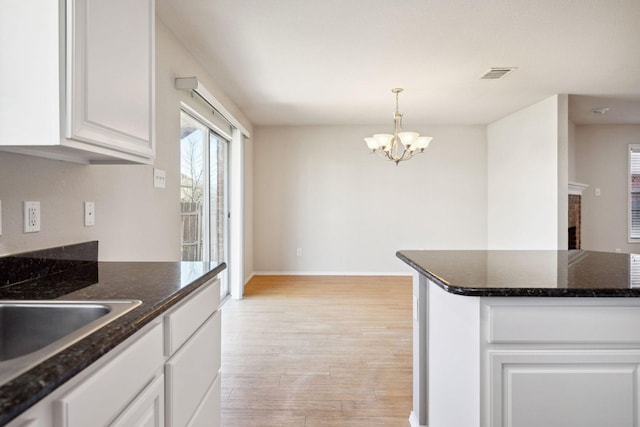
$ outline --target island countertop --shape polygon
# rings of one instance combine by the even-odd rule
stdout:
[[[29,274],[33,271],[47,269],[55,273],[0,288],[0,300],[68,300],[81,301],[133,299],[143,301],[139,306],[37,365],[0,386],[0,425],[4,425],[76,375],[153,320],[190,295],[226,268],[225,263],[193,262],[106,262],[78,261],[73,253],[74,261],[39,258],[12,257],[3,260],[3,266],[12,271],[0,269],[3,278],[13,271],[24,270]],[[94,251],[87,258],[95,258],[98,245],[83,244],[62,248],[67,251],[71,250],[85,254]]]
[[[397,252],[397,256],[419,273],[450,293],[467,296],[511,297],[515,296],[534,297],[640,297],[640,255],[575,250],[567,251],[541,250],[403,250]]]

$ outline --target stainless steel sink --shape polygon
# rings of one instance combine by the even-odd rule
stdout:
[[[139,305],[142,301],[136,300],[93,301],[56,301],[0,301],[0,384],[5,382],[57,353],[119,317]]]

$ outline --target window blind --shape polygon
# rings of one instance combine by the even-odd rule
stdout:
[[[629,210],[630,208],[629,217],[629,235],[630,239],[640,239],[640,145],[630,145],[629,162]]]

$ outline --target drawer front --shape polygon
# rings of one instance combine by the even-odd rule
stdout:
[[[196,411],[205,394],[218,374],[221,363],[220,343],[221,339],[221,323],[220,312],[218,311],[208,319],[205,323],[166,364],[167,400],[167,419],[169,427],[182,427],[186,425]]]
[[[218,375],[213,383],[210,387],[200,405],[188,425],[188,427],[220,427],[221,423],[221,375]]]
[[[189,338],[217,309],[220,302],[220,281],[216,278],[193,295],[188,300],[177,307],[171,312],[164,317],[166,338],[165,349],[165,355],[170,356],[176,352]]]
[[[622,306],[536,306],[521,305],[516,306],[488,306],[488,343],[570,343],[613,344],[640,343],[640,330],[637,326],[640,322],[640,307]]]
[[[54,403],[55,427],[73,427],[104,426],[111,422],[136,396],[147,385],[160,369],[164,361],[163,350],[163,337],[162,324],[158,323],[101,369],[79,385],[71,392]]]

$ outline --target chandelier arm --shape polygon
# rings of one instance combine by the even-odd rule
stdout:
[[[402,155],[402,160],[409,160],[412,156],[413,158],[413,153],[405,147],[403,152]]]
[[[387,160],[391,160],[387,152],[383,150],[376,150],[376,152],[382,159]]]

